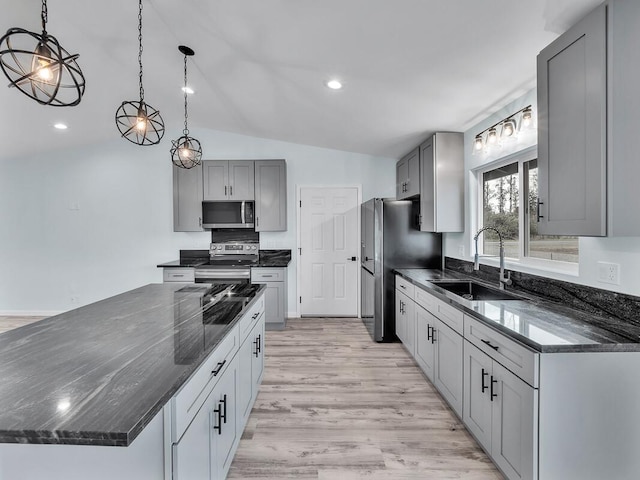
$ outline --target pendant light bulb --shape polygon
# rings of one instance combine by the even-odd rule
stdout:
[[[74,106],[79,104],[85,90],[85,79],[77,61],[79,54],[71,54],[62,47],[56,38],[48,33],[46,29],[48,19],[47,2],[43,0],[41,13],[42,27],[42,33],[36,33],[20,28],[10,28],[4,36],[0,37],[0,68],[10,81],[9,87],[15,87],[24,94],[43,105],[62,106]]]
[[[202,156],[202,150],[200,142],[189,135],[188,122],[188,108],[187,65],[187,61],[188,57],[193,56],[194,52],[191,48],[182,45],[177,48],[184,56],[184,85],[183,89],[184,95],[184,124],[183,135],[176,140],[172,141],[172,146],[170,151],[172,162],[176,167],[187,169],[193,168],[201,164]]]
[[[139,100],[129,101],[124,101],[116,112],[115,119],[116,125],[122,137],[136,145],[145,146],[158,144],[164,135],[165,129],[164,122],[159,111],[144,101],[143,73],[142,56],[143,49],[142,36],[142,0],[138,1],[138,30]]]

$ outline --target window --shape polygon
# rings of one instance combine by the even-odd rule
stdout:
[[[537,233],[537,182],[538,176],[537,159],[530,156],[479,173],[481,202],[480,227],[492,227],[501,232],[504,243],[506,257],[534,262],[556,261],[578,263],[578,237],[570,236],[544,236]],[[497,234],[489,230],[482,233],[482,254],[487,255],[499,255],[499,243]]]

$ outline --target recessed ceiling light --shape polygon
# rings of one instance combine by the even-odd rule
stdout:
[[[60,130],[65,130],[69,127],[66,124],[62,123],[56,123],[55,125],[54,123],[54,128]]]
[[[182,87],[181,90],[186,93],[190,95],[195,93],[193,89],[190,87]]]
[[[327,82],[326,85],[329,88],[334,90],[338,90],[342,88],[343,86],[341,82],[337,80],[334,79]]]

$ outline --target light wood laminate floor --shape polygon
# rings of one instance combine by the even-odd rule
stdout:
[[[0,316],[0,333],[11,330],[18,327],[29,324],[47,317],[21,316]]]
[[[503,479],[501,475],[421,372],[418,366],[399,343],[379,344],[373,342],[359,319],[289,319],[286,330],[266,332],[265,371],[261,388],[229,473],[229,479],[315,479],[324,480],[387,479],[392,480],[427,479]]]

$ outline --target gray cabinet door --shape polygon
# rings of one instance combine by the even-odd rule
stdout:
[[[255,196],[254,191],[254,161],[240,160],[242,161],[229,161],[228,171],[229,173],[229,187],[228,191],[230,200],[241,201],[249,201],[254,200]]]
[[[212,452],[211,459],[211,478],[225,479],[234,455],[233,448],[237,433],[236,410],[237,364],[235,358],[226,370],[223,376],[219,381],[211,395],[214,401],[211,418],[212,424],[210,442]]]
[[[210,449],[209,440],[212,425],[210,423],[210,415],[213,408],[210,404],[210,400],[207,400],[196,415],[179,442],[173,445],[173,480],[210,479]]]
[[[490,383],[492,371],[492,359],[469,342],[464,340],[463,391],[464,399],[463,420],[466,426],[487,451],[491,452],[492,404],[490,394]]]
[[[640,214],[630,214],[629,206],[637,204],[638,192],[638,180],[640,176],[640,163],[638,159],[638,142],[637,137],[640,130],[640,95],[638,95],[638,78],[640,78],[640,57],[637,52],[640,41],[640,3],[636,0],[623,0],[609,3],[608,12],[611,21],[610,50],[611,58],[608,82],[610,87],[611,110],[608,120],[610,146],[608,160],[608,174],[609,236],[640,236]]]
[[[203,188],[204,194],[203,199],[206,201],[225,200],[229,199],[228,193],[229,189],[229,162],[225,160],[213,161],[215,160],[202,161],[203,169]]]
[[[284,290],[285,282],[270,282],[265,283],[266,287],[265,294],[265,323],[280,324],[284,323],[284,319],[285,315],[284,310],[285,307],[284,300],[285,295]]]
[[[435,361],[435,341],[434,336],[437,319],[426,310],[417,304],[415,308],[416,325],[415,358],[417,362],[429,380],[433,382],[435,369],[434,363]]]
[[[463,337],[439,320],[437,321],[436,342],[436,353],[434,383],[442,395],[449,403],[457,414],[462,417],[463,358]]]
[[[253,385],[254,381],[252,375],[252,369],[255,346],[253,343],[254,332],[250,332],[238,352],[238,377],[237,400],[237,417],[238,415],[237,428],[241,432],[245,425],[251,410],[253,394]]]
[[[414,197],[420,194],[420,166],[419,149],[417,148],[397,162],[396,169],[396,199],[405,199]]]
[[[202,231],[203,170],[202,164],[191,169],[186,169],[173,167],[173,209],[174,231],[179,232]]]
[[[395,302],[395,333],[399,340],[404,343],[406,335],[406,305],[408,302],[407,296],[400,292],[396,291]]]
[[[420,146],[420,231],[435,232],[462,232],[464,228],[464,137],[462,133],[449,132],[435,134]]]
[[[607,65],[606,42],[606,6],[600,6],[542,51],[537,57],[538,83],[538,150],[540,218],[538,227],[541,234],[591,236],[606,236],[606,164],[607,88],[606,69]]]
[[[287,231],[287,195],[286,172],[286,162],[283,160],[261,160],[255,162],[255,231]]]
[[[537,465],[534,461],[534,445],[537,445],[537,391],[494,360],[491,380],[494,384],[493,391],[498,395],[493,399],[492,417],[491,456],[508,478],[515,478],[525,480],[531,480],[537,477]]]

